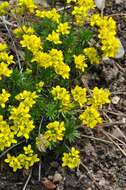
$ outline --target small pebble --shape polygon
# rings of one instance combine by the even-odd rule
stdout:
[[[120,100],[120,97],[118,96],[114,96],[112,99],[112,103],[114,104],[118,104]]]
[[[63,178],[61,174],[56,172],[54,175],[53,180],[54,183],[58,183],[62,181]]]

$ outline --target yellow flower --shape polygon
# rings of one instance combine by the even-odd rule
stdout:
[[[53,42],[55,44],[61,44],[62,42],[60,39],[60,34],[54,31],[53,30],[51,35],[50,33],[46,39],[49,41]]]
[[[48,11],[43,11],[37,10],[36,12],[36,16],[42,18],[47,18],[53,21],[54,22],[59,23],[60,15],[54,7],[53,9],[52,9]]]
[[[38,64],[39,65],[42,67],[46,68],[45,69],[51,66],[52,66],[52,60],[51,56],[47,53],[39,51],[34,53],[34,58],[33,56],[32,62],[36,61]]]
[[[73,89],[72,88],[71,92],[75,101],[77,101],[79,103],[80,107],[84,107],[82,106],[87,102],[86,93],[86,88],[79,87],[78,85]]]
[[[67,166],[71,169],[73,169],[77,167],[78,167],[78,166],[80,163],[80,159],[79,150],[78,150],[73,147],[71,148],[71,152],[67,153],[64,153],[62,159],[63,163],[62,164],[63,167]]]
[[[0,3],[0,16],[2,16],[6,14],[7,12],[8,7],[9,9],[9,4],[6,0],[5,2]]]
[[[19,37],[23,35],[24,34],[26,34],[31,35],[35,33],[34,29],[32,27],[24,25],[22,25],[22,26],[17,28],[13,30],[13,33],[17,36],[15,37]]]
[[[84,51],[84,53],[88,58],[92,65],[93,64],[99,64],[100,62],[100,57],[98,55],[97,50],[93,47],[88,47],[90,48],[85,48]]]
[[[68,22],[64,22],[66,23],[60,23],[58,26],[58,27],[56,31],[57,33],[61,33],[62,35],[66,35],[70,33],[70,27]]]
[[[20,41],[21,46],[24,48],[26,48],[33,53],[35,53],[41,49],[42,49],[42,46],[40,37],[37,37],[37,36],[33,34],[33,35],[24,34],[23,36],[23,40]]]
[[[67,0],[67,3],[76,2],[78,1],[76,0]]]
[[[10,147],[12,143],[17,143],[17,142],[14,138],[15,133],[13,132],[7,122],[3,120],[3,116],[1,114],[0,117],[0,151],[3,151],[6,147]]]
[[[24,151],[26,155],[32,155],[33,153],[33,151],[30,144],[26,147],[23,147]]]
[[[34,3],[34,0],[18,0],[18,6],[20,6],[22,8],[27,9],[30,13],[34,13],[34,12],[37,7]]]
[[[7,49],[7,45],[4,43],[0,43],[0,52],[5,51]]]
[[[0,65],[0,79],[1,81],[3,76],[10,77],[11,73],[12,75],[12,70],[9,69],[7,64],[3,62],[1,62]]]
[[[50,123],[46,126],[47,130],[44,134],[44,137],[47,142],[47,146],[49,146],[51,142],[55,142],[54,143],[58,141],[62,141],[64,136],[65,126],[64,127],[64,122],[55,121]]]
[[[42,82],[41,80],[40,82],[36,84],[36,88],[37,92],[39,92],[40,93],[43,88],[44,84],[43,80]]]
[[[24,104],[25,106],[30,108],[31,107],[37,102],[35,101],[38,97],[38,96],[35,91],[33,92],[28,91],[24,90],[22,93],[18,94],[15,98],[16,99],[23,102],[23,106]]]
[[[76,68],[80,69],[83,73],[86,67],[87,68],[88,67],[85,61],[86,61],[86,59],[85,55],[81,54],[77,56],[75,54],[74,57],[74,61]]]
[[[87,125],[87,127],[92,128],[94,128],[97,124],[101,124],[102,122],[102,118],[101,118],[99,113],[96,109],[96,107],[95,109],[92,105],[91,107],[87,107],[83,113],[81,114],[79,118],[81,119],[79,120],[82,120],[83,125]]]
[[[15,62],[13,59],[13,55],[8,55],[8,53],[7,53],[3,51],[4,52],[0,52],[0,61],[4,61],[3,62],[8,64],[8,65],[16,63]]]
[[[109,97],[111,94],[109,90],[101,88],[99,90],[98,87],[95,87],[92,91],[92,95],[93,97],[89,99],[89,101],[92,105],[93,103],[93,106],[98,107],[103,107],[101,106],[107,103],[110,103],[110,101]]]
[[[9,93],[4,89],[2,89],[2,93],[0,95],[0,106],[3,108],[5,108],[5,103],[9,100],[10,94],[11,93]]]
[[[61,108],[62,106],[65,110],[66,107],[66,109],[71,107],[71,103],[70,96],[69,92],[64,88],[63,88],[58,85],[59,86],[53,87],[53,88],[51,92],[54,97],[54,100],[59,100],[61,104]]]
[[[12,156],[9,154],[7,154],[7,159],[5,159],[5,162],[10,164],[8,165],[11,167],[12,167],[14,172],[15,172],[19,169],[23,168],[22,167],[20,163],[20,162],[17,157]]]

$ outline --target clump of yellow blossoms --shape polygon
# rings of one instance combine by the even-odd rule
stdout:
[[[56,31],[57,32],[62,34],[63,35],[68,35],[70,32],[70,27],[68,22],[63,22],[65,23],[59,23],[58,27]]]
[[[74,57],[74,61],[76,68],[81,70],[83,73],[85,69],[86,68],[89,66],[86,64],[86,59],[85,55],[81,54],[77,56],[75,54]]]
[[[61,44],[62,42],[60,39],[60,34],[54,31],[52,31],[52,33],[47,36],[49,37],[45,38],[49,41],[53,42],[55,44]]]
[[[36,84],[36,90],[39,94],[43,88],[44,84],[43,80],[42,82],[41,80],[40,82]]]
[[[3,108],[5,108],[5,104],[9,99],[10,95],[11,97],[10,93],[9,93],[4,89],[2,89],[2,93],[0,95],[0,106]]]
[[[97,51],[94,47],[89,47],[91,48],[86,48],[84,49],[84,53],[87,57],[89,60],[91,64],[99,64],[100,62],[100,58]]]
[[[90,10],[93,10],[95,8],[95,4],[93,0],[78,0],[77,2],[77,6],[74,6],[74,9],[72,13],[75,17],[76,21],[76,22],[78,25],[82,25],[89,20],[90,16]]]
[[[74,89],[71,90],[71,92],[75,101],[77,101],[79,103],[80,107],[84,107],[83,106],[87,101],[86,92],[86,88],[83,88],[77,85]]]
[[[101,41],[102,46],[101,48],[103,52],[103,56],[106,57],[110,57],[114,58],[117,53],[120,46],[120,44],[118,38],[116,36],[116,23],[113,19],[113,18],[106,16],[102,17],[98,14],[93,14],[90,20],[90,22],[91,26],[95,26],[99,27],[98,32],[99,32],[98,36]]]
[[[8,7],[9,9],[9,4],[6,0],[5,2],[0,3],[0,16],[2,16],[6,14],[7,12]]]
[[[12,70],[7,67],[10,66],[10,65],[15,63],[16,62],[12,59],[14,58],[13,55],[9,55],[7,51],[6,53],[7,49],[7,45],[4,43],[0,43],[0,80],[2,80],[3,76],[10,77],[11,73],[12,75]]]
[[[60,18],[60,14],[58,12],[54,7],[52,10],[44,11],[36,10],[36,16],[42,18],[47,18],[54,22],[59,23]]]
[[[98,89],[98,87],[95,87],[92,91],[92,97],[93,98],[89,99],[89,101],[92,105],[96,107],[100,107],[101,109],[102,105],[110,103],[110,98],[109,97],[111,94],[109,90],[108,89],[104,89],[102,88]]]
[[[32,34],[33,35],[24,34],[23,36],[23,40],[20,41],[20,43],[22,47],[26,48],[33,53],[35,53],[39,50],[42,49],[42,44],[39,36],[38,38],[36,35]]]
[[[63,58],[63,54],[61,50],[53,49],[52,49],[48,52],[50,53],[45,53],[41,51],[39,51],[34,54],[34,59],[33,57],[32,62],[36,61],[40,66],[46,68],[50,67],[54,68],[55,72],[59,75],[61,75],[65,80],[65,78],[68,79],[69,77],[70,67],[66,64],[64,63]]]
[[[54,86],[51,92],[54,98],[54,100],[59,101],[61,103],[61,107],[63,110],[68,109],[71,107],[71,101],[69,92],[64,88],[60,87],[61,86],[56,86],[55,88]]]
[[[18,171],[17,170],[17,169],[21,169],[24,168],[28,170],[31,167],[37,162],[39,161],[39,157],[38,159],[37,154],[32,154],[34,153],[32,149],[31,150],[31,145],[26,146],[28,147],[24,147],[24,154],[20,154],[17,156],[12,156],[9,154],[7,154],[7,159],[5,159],[5,162],[10,164],[8,165],[11,167],[12,167],[14,172]]]
[[[100,114],[95,107],[91,106],[92,107],[87,107],[83,113],[81,114],[79,118],[81,119],[79,120],[82,120],[83,125],[87,125],[88,127],[93,128],[98,124],[101,124],[102,123],[102,119],[100,115]]]
[[[23,91],[22,93],[18,94],[15,98],[20,101],[21,101],[18,107],[12,107],[10,113],[11,114],[9,118],[11,120],[13,120],[13,126],[11,127],[14,131],[17,136],[18,137],[23,136],[27,139],[29,139],[29,135],[30,133],[35,127],[33,123],[33,120],[31,119],[31,115],[29,114],[30,108],[37,102],[35,101],[38,96],[36,93],[36,92]]]
[[[78,167],[78,166],[80,163],[80,159],[79,150],[78,150],[73,147],[71,148],[71,152],[67,153],[64,153],[62,159],[63,163],[62,164],[63,167],[67,166],[71,169],[73,169],[77,167]]]
[[[14,139],[14,136],[15,134],[11,129],[7,122],[3,120],[3,116],[1,114],[0,117],[0,151],[2,151],[6,148],[11,146],[11,144],[16,143],[17,143],[17,140]]]
[[[36,92],[32,92],[24,90],[23,92],[19,94],[15,97],[18,101],[22,101],[23,105],[30,108],[31,107],[33,106],[34,103],[35,105],[36,101],[34,101],[38,98],[38,94],[37,96]]]
[[[20,37],[24,34],[26,34],[31,35],[35,33],[34,29],[32,27],[25,25],[22,26],[17,28],[13,30],[13,33],[17,36],[15,37]]]
[[[64,122],[55,121],[50,123],[46,126],[47,131],[44,133],[44,137],[47,143],[46,147],[47,146],[49,146],[51,142],[52,143],[56,143],[58,141],[62,141],[64,136],[65,126],[64,127]]]
[[[25,10],[27,10],[31,13],[35,13],[34,12],[37,7],[34,3],[34,0],[18,0],[18,4],[17,5],[21,8]]]

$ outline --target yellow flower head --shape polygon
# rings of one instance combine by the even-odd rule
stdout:
[[[52,142],[62,141],[64,136],[65,126],[64,127],[64,122],[55,121],[50,123],[46,126],[47,130],[44,134],[44,137],[47,142],[47,146]]]
[[[34,12],[37,7],[34,3],[34,0],[18,0],[18,6],[20,6],[22,8],[27,9],[30,13],[34,13]]]
[[[79,150],[78,150],[73,147],[71,148],[71,152],[67,153],[64,153],[62,159],[63,163],[62,164],[63,167],[67,166],[71,169],[73,169],[77,167],[78,167],[78,166],[80,163],[80,159]]]
[[[23,35],[24,34],[26,34],[31,35],[35,33],[34,29],[33,28],[29,26],[24,25],[22,26],[17,28],[13,30],[13,33],[17,36],[15,37],[19,37]]]
[[[87,68],[88,67],[85,61],[86,61],[86,59],[85,55],[81,54],[77,56],[75,54],[74,57],[74,61],[76,68],[81,70],[83,73],[86,67]]]
[[[37,10],[36,12],[36,16],[42,18],[47,18],[53,21],[54,22],[59,23],[60,15],[54,7],[53,9],[52,9],[48,11],[43,11]]]
[[[63,35],[68,35],[70,32],[70,27],[68,22],[64,22],[66,23],[59,23],[58,27],[56,31],[57,33],[61,33]]]
[[[86,88],[79,87],[78,85],[73,89],[72,88],[71,92],[75,101],[77,101],[79,103],[80,107],[84,107],[82,106],[87,102],[86,93]]]
[[[0,95],[0,106],[3,108],[5,108],[5,104],[9,99],[10,95],[11,97],[10,93],[9,93],[4,89],[2,89],[2,93]]]
[[[92,105],[91,107],[87,107],[83,113],[81,114],[79,118],[81,119],[79,120],[82,120],[83,125],[85,125],[90,128],[94,128],[97,124],[101,124],[102,122],[102,118],[101,118],[99,113],[96,109],[96,107],[95,109]]]
[[[84,51],[84,53],[88,58],[92,65],[93,64],[99,64],[100,62],[100,58],[98,54],[96,49],[93,47],[88,47],[90,48],[85,48]]]
[[[7,45],[4,43],[0,43],[0,52],[5,51],[7,49]]]
[[[23,40],[20,41],[21,46],[24,48],[26,48],[34,54],[35,53],[41,49],[42,49],[42,46],[40,37],[37,37],[37,36],[33,34],[33,35],[24,34],[23,36]]]
[[[9,4],[6,0],[5,2],[0,3],[0,16],[2,16],[6,14],[7,12],[8,7],[9,9]]]
[[[92,91],[92,96],[94,96],[90,99],[89,100],[90,103],[94,105],[92,106],[98,107],[102,107],[102,105],[109,103],[110,103],[110,101],[109,97],[111,94],[109,90],[101,88],[99,90],[98,87],[95,87]]]
[[[61,44],[62,42],[60,39],[60,34],[54,31],[53,30],[51,35],[50,33],[46,39],[49,41],[53,42],[55,44]]]

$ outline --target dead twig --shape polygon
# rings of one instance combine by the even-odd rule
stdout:
[[[81,137],[83,137],[95,140],[103,143],[112,144],[112,143],[113,142],[109,141],[95,137],[86,135],[81,135]]]
[[[29,173],[29,175],[24,186],[22,190],[26,190],[28,184],[30,180],[32,173],[32,168]]]
[[[102,132],[114,145],[121,151],[124,156],[126,156],[126,152],[118,145],[119,144],[115,142],[112,138],[109,133],[108,133],[103,130],[102,131]]]
[[[22,141],[18,143],[5,150],[1,155],[0,153],[0,159],[2,157],[8,152],[17,146],[24,142],[25,141]]]
[[[2,16],[1,19],[5,27],[10,38],[13,45],[14,49],[17,59],[20,71],[22,74],[22,68],[20,60],[16,46],[10,31],[6,23],[6,21],[5,16]]]

